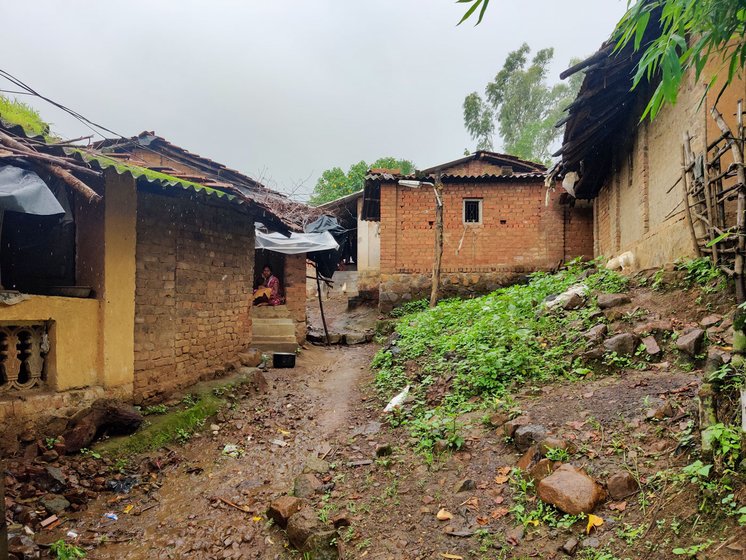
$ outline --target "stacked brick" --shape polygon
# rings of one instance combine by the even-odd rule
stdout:
[[[254,224],[245,216],[230,210],[198,204],[188,200],[161,197],[153,194],[139,193],[138,200],[135,344],[135,369],[134,390],[137,400],[146,400],[215,375],[236,360],[238,353],[249,345],[251,336],[250,303],[253,273]]]
[[[299,255],[287,255],[285,263],[285,287],[284,285],[286,303],[289,313],[295,324],[296,339],[299,345],[305,341],[307,332],[306,319],[306,254]]]

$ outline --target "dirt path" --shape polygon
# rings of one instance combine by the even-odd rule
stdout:
[[[290,370],[271,370],[265,374],[271,388],[266,394],[240,401],[235,408],[219,415],[219,432],[214,435],[209,426],[184,447],[176,450],[178,466],[167,474],[161,487],[133,491],[132,495],[121,495],[113,502],[110,494],[104,494],[62,532],[72,529],[87,537],[93,534],[107,535],[107,542],[88,555],[94,559],[213,558],[289,558],[281,533],[265,526],[264,513],[271,498],[291,491],[294,478],[301,473],[308,457],[330,453],[338,437],[344,437],[349,412],[360,402],[359,388],[369,374],[368,367],[374,348],[369,346],[325,348],[313,347],[300,354],[297,368]],[[238,445],[242,454],[237,458],[221,453],[226,444]],[[118,513],[118,522],[109,521],[103,515],[109,511]],[[240,511],[225,502],[243,507],[246,511]],[[129,515],[123,513],[129,504],[133,506]]]

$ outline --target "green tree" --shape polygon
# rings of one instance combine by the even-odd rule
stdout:
[[[707,90],[711,89],[721,76],[722,70],[727,69],[724,86],[730,84],[736,76],[741,75],[746,64],[746,6],[743,0],[629,0],[627,11],[615,29],[613,37],[617,42],[617,51],[630,45],[637,51],[643,50],[632,83],[633,88],[644,80],[652,82],[660,80],[650,99],[643,116],[648,116],[653,120],[664,104],[675,104],[684,74],[693,70],[697,79],[705,78]],[[470,5],[459,23],[464,22],[479,10],[477,24],[481,22],[490,0],[457,0]],[[651,25],[659,25],[660,31],[651,39],[646,35]],[[710,65],[712,71],[705,73],[709,61],[716,63]]]
[[[339,166],[324,171],[318,180],[309,201],[310,204],[316,206],[358,191],[364,187],[364,178],[370,168],[400,169],[402,174],[409,174],[415,172],[415,166],[411,161],[392,157],[384,157],[378,159],[369,165],[363,160],[351,165],[346,174]]]
[[[477,92],[470,93],[463,102],[464,123],[472,138],[477,141],[477,149],[492,149],[496,120],[499,134],[506,152],[522,158],[546,163],[550,161],[552,144],[561,132],[555,126],[565,108],[575,96],[580,85],[581,76],[566,83],[550,85],[546,82],[548,67],[554,55],[552,48],[539,50],[529,63],[530,47],[525,43],[517,50],[509,53],[502,68],[486,87],[484,100]]]

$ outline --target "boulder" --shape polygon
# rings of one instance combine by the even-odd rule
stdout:
[[[676,347],[682,352],[692,357],[696,356],[701,352],[705,333],[701,328],[694,328],[679,336],[676,341]]]
[[[661,349],[656,340],[654,336],[650,335],[642,339],[642,343],[645,347],[646,353],[650,356],[656,356],[661,353]]]
[[[596,325],[584,333],[583,337],[587,339],[590,344],[597,344],[601,342],[605,337],[608,331],[608,328],[606,324],[601,323],[601,324]]]
[[[712,314],[705,317],[700,321],[700,325],[705,329],[712,327],[718,324],[723,320],[722,316],[716,314]]]
[[[345,343],[348,345],[357,345],[366,343],[370,341],[369,337],[366,333],[362,332],[349,332],[345,334]]]
[[[620,294],[599,294],[597,298],[598,306],[602,309],[606,309],[630,303],[631,301],[630,297],[625,294]]]
[[[454,487],[454,492],[457,493],[472,491],[476,489],[476,482],[471,479],[464,479],[456,483]]]
[[[309,498],[319,492],[322,486],[321,482],[317,479],[315,475],[310,473],[302,474],[295,479],[294,486],[293,495],[298,498]]]
[[[532,466],[529,469],[527,473],[527,478],[537,483],[550,475],[553,471],[556,463],[546,458],[542,458]]]
[[[530,418],[527,416],[519,416],[515,418],[504,423],[502,427],[505,437],[514,437],[516,430],[521,426],[528,425],[530,422]]]
[[[655,321],[651,321],[639,326],[635,327],[634,332],[637,336],[660,334],[669,332],[674,328],[670,320],[657,320]]]
[[[250,348],[245,351],[238,354],[238,357],[242,365],[248,367],[258,367],[262,362],[262,352],[258,349],[254,348]]]
[[[274,521],[277,525],[283,529],[287,527],[288,521],[291,517],[302,509],[304,505],[304,501],[296,497],[286,495],[272,501],[267,511],[267,516]]]
[[[566,513],[573,515],[592,512],[604,496],[601,487],[583,471],[568,464],[564,464],[550,475],[539,482],[537,489],[539,498]]]
[[[603,345],[607,352],[613,352],[621,356],[629,356],[633,355],[637,348],[639,341],[638,337],[631,333],[621,333],[604,341]]]
[[[607,481],[606,486],[610,497],[615,500],[621,500],[639,491],[639,484],[629,472],[625,471],[621,471],[611,475]]]
[[[499,411],[494,413],[489,417],[488,421],[490,425],[496,428],[501,426],[510,420],[508,413]]]
[[[544,439],[547,435],[547,431],[544,426],[533,424],[518,426],[514,433],[514,443],[518,450],[525,451],[533,445],[538,443]]]
[[[63,434],[66,453],[75,453],[88,446],[98,437],[105,434],[112,435],[127,435],[136,431],[144,420],[142,415],[133,407],[115,400],[101,399],[94,402],[90,408],[77,415],[70,423],[74,424]]]
[[[335,560],[339,558],[338,551],[336,545],[337,531],[321,523],[315,511],[307,507],[290,517],[287,526],[287,535],[291,544],[303,553],[308,553],[309,557],[315,560]]]
[[[41,505],[51,514],[60,514],[70,507],[70,502],[61,495],[54,494],[50,494],[43,497],[40,501]]]
[[[518,461],[515,467],[524,471],[528,471],[531,466],[539,459],[541,458],[538,448],[535,446],[530,447]]]
[[[312,473],[323,474],[327,473],[330,469],[330,464],[326,461],[322,459],[318,458],[316,454],[312,454],[306,459],[303,471],[305,473]]]
[[[562,306],[563,310],[573,310],[581,308],[585,303],[585,298],[577,293],[571,293],[564,302]]]

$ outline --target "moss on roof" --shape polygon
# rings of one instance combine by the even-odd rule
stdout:
[[[113,167],[120,173],[130,172],[135,178],[144,177],[151,182],[156,182],[170,186],[177,186],[183,189],[189,189],[229,200],[235,199],[235,196],[213,188],[195,182],[182,179],[146,168],[122,162],[99,153],[95,154],[81,150],[74,150],[88,162],[96,161],[102,169]]]
[[[49,125],[42,120],[38,112],[28,105],[19,101],[10,99],[0,94],[0,120],[10,125],[17,125],[22,127],[27,135],[32,136],[42,136],[47,137],[49,134]]]

